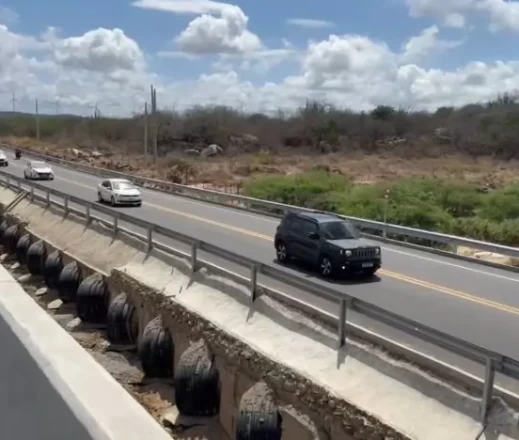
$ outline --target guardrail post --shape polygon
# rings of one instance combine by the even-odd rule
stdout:
[[[339,302],[339,311],[338,334],[337,349],[342,348],[345,344],[346,337],[345,336],[346,311],[347,307],[347,302],[345,298],[341,298]]]
[[[69,197],[67,196],[65,196],[64,201],[64,214],[67,215],[68,215],[69,211]]]
[[[10,188],[10,178],[8,174],[6,177],[6,182],[7,188]]]
[[[481,404],[481,421],[484,425],[485,422],[492,403],[492,395],[494,382],[495,372],[495,364],[493,359],[487,357],[486,361],[486,365],[485,378],[483,390],[483,394]]]
[[[256,299],[257,295],[257,277],[258,267],[255,263],[251,267],[250,284],[251,300],[251,304],[252,302],[253,304]]]
[[[114,213],[113,218],[113,231],[114,237],[117,234],[118,230],[118,214],[116,213]]]
[[[86,208],[85,212],[86,218],[86,224],[89,225],[91,221],[91,210],[90,205],[87,205]]]
[[[34,187],[31,186],[30,195],[30,199],[31,203],[34,202]]]
[[[199,248],[198,242],[193,242],[191,246],[191,272],[194,273],[197,271],[197,260],[198,246]]]
[[[18,190],[21,191],[22,189],[21,180],[19,180],[18,183]]]
[[[153,227],[151,224],[148,228],[147,233],[147,253],[149,253],[152,251],[153,245]]]
[[[47,207],[50,207],[50,191],[47,191],[46,194],[46,203]]]

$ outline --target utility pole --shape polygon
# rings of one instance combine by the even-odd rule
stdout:
[[[153,123],[153,164],[157,164],[157,153],[158,147],[157,149],[158,137],[158,124],[157,111],[156,94],[156,90],[152,84],[151,86],[151,102],[152,110],[151,108]]]
[[[40,129],[39,116],[38,99],[36,99],[35,104],[35,108],[36,126],[36,137],[39,142],[40,139]]]
[[[12,111],[13,113],[16,112],[16,92],[13,92],[12,95]]]
[[[148,105],[146,101],[145,103],[144,116],[144,153],[145,161],[147,164],[148,156]]]

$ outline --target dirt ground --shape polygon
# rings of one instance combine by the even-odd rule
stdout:
[[[13,276],[30,296],[45,310],[101,365],[164,427],[174,440],[228,440],[214,418],[186,418],[179,415],[175,405],[174,392],[172,381],[156,380],[146,380],[142,371],[135,347],[112,347],[106,338],[105,329],[101,326],[90,326],[82,324],[75,314],[75,304],[63,304],[58,297],[56,292],[47,288],[42,278],[31,276],[25,268],[19,264],[13,256],[9,256],[0,249],[0,257],[1,263]]]
[[[256,154],[247,154],[232,156],[190,157],[178,151],[160,159],[157,165],[145,161],[143,156],[126,154],[121,148],[104,146],[99,148],[77,148],[68,143],[55,143],[37,142],[30,138],[0,137],[0,142],[15,146],[19,146],[66,159],[137,174],[147,177],[221,189],[241,187],[254,177],[266,175],[290,175],[317,168],[326,169],[349,177],[359,184],[369,184],[392,181],[404,177],[433,176],[485,186],[499,187],[516,181],[519,174],[519,161],[500,161],[490,157],[474,158],[463,155],[440,155],[436,157],[423,157],[405,158],[390,154],[369,155],[358,151],[325,154],[321,155],[301,148],[295,149],[285,148],[272,153],[265,150]]]

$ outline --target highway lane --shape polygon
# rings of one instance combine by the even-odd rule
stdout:
[[[384,268],[378,281],[354,284],[342,283],[334,284],[338,289],[418,321],[519,359],[519,350],[516,346],[514,337],[518,329],[519,301],[519,276],[502,270],[483,267],[476,264],[435,256],[425,252],[413,251],[395,246],[383,245]],[[143,190],[145,202],[142,208],[123,208],[126,213],[162,225],[260,261],[266,264],[275,264],[272,237],[278,221],[274,219],[181,198],[149,190]],[[94,200],[96,196],[95,186],[99,180],[96,176],[79,173],[69,169],[53,166],[57,174],[57,180],[44,184],[83,198]],[[354,321],[372,329],[476,372],[473,366],[440,350],[360,317],[354,317]],[[300,292],[293,291],[270,280],[264,280],[266,284],[310,302],[330,312],[334,312],[333,305]],[[2,169],[14,175],[22,176],[22,163],[11,161],[10,167]],[[316,280],[314,275],[296,268],[285,268],[289,271]],[[224,261],[217,261],[213,258],[216,263],[247,275],[247,271],[242,268],[236,268]]]

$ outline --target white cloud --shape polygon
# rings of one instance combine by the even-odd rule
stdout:
[[[478,4],[478,9],[487,12],[490,17],[490,30],[495,31],[505,30],[519,32],[519,2],[515,1],[493,0],[485,0]]]
[[[102,72],[111,72],[119,70],[133,71],[143,66],[144,57],[137,43],[133,40],[125,35],[123,31],[119,29],[110,30],[102,28],[97,29],[90,31],[81,36],[68,38],[61,40],[54,45],[54,57],[58,63],[70,67]]]
[[[180,14],[221,14],[225,10],[234,7],[232,5],[225,3],[208,0],[138,0],[133,3],[133,6],[143,9],[155,10]]]
[[[392,51],[387,44],[357,35],[333,35],[325,40],[312,42],[305,48],[282,47],[278,49],[263,49],[241,53],[234,48],[219,58],[218,71],[209,69],[207,73],[188,81],[174,81],[150,71],[140,47],[121,31],[98,29],[70,38],[61,38],[54,29],[39,37],[20,35],[0,25],[0,109],[10,109],[10,93],[17,92],[18,108],[30,111],[34,108],[34,100],[38,97],[42,112],[53,112],[57,97],[61,97],[62,111],[91,114],[96,103],[104,114],[129,114],[135,109],[140,110],[149,94],[149,85],[153,83],[158,88],[159,106],[167,108],[174,104],[179,110],[197,104],[226,104],[252,111],[290,110],[310,99],[322,99],[341,107],[368,110],[379,104],[409,107],[413,109],[433,109],[446,105],[460,105],[494,98],[500,92],[519,90],[519,61],[488,63],[474,62],[454,70],[427,69],[419,64],[424,56],[446,47],[435,26],[404,43],[402,51]],[[242,79],[252,71],[263,72],[289,59],[297,68],[287,76],[275,82],[255,83]],[[163,57],[191,57],[182,52],[159,53]],[[222,50],[221,41],[217,49]]]
[[[198,55],[228,54],[237,53],[247,53],[262,49],[263,46],[259,37],[247,29],[249,19],[240,7],[231,4],[207,0],[138,0],[133,3],[135,7],[179,14],[202,14],[190,22],[186,29],[181,32],[175,39],[180,49],[188,53]]]
[[[286,20],[288,24],[304,28],[330,28],[335,27],[333,23],[329,21],[315,19],[295,18]]]
[[[431,17],[437,19],[443,24],[447,26],[460,28],[465,26],[466,22],[465,14],[476,6],[478,0],[406,0],[411,16],[416,17]]]
[[[205,14],[194,19],[188,26],[176,39],[179,46],[185,52],[197,54],[238,53],[248,53],[262,49],[261,39],[247,29],[248,22],[248,18],[238,6],[222,9],[220,18]]]
[[[468,14],[480,13],[488,22],[490,30],[495,31],[508,31],[519,32],[519,2],[516,0],[406,0],[411,16],[416,17],[431,17],[440,21],[443,25],[458,28],[465,27]]]
[[[7,25],[13,25],[18,22],[19,18],[19,15],[13,10],[7,7],[0,6],[0,23]]]
[[[401,58],[402,62],[420,62],[426,57],[436,52],[440,52],[460,46],[464,42],[461,40],[442,40],[438,38],[439,30],[437,26],[434,25],[425,29],[420,35],[412,37],[406,42],[403,48],[403,53]]]

